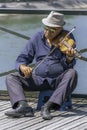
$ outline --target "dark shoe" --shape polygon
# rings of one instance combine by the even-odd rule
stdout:
[[[41,111],[41,115],[43,119],[47,120],[51,120],[52,118],[51,114],[50,116],[50,111],[46,106],[42,106]]]
[[[12,111],[8,111],[4,114],[10,117],[24,117],[22,116],[27,117],[33,117],[34,115],[33,109],[32,108],[28,106],[29,107],[19,106],[18,108],[14,109],[10,110]]]

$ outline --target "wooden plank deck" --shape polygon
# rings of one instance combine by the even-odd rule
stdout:
[[[14,118],[10,118],[4,115],[5,111],[9,110],[10,108],[11,110],[10,102],[8,101],[2,101],[1,99],[0,104],[0,130],[87,130],[87,99],[81,98],[73,98],[73,109],[69,111],[58,111],[52,112],[53,117],[52,120],[43,120],[41,116],[40,115],[40,111],[35,111],[35,115],[34,117],[30,117]],[[36,108],[36,103],[32,103],[31,101],[30,105],[34,108]]]

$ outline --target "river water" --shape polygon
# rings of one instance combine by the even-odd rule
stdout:
[[[13,69],[14,69],[14,65],[15,61],[16,58],[27,42],[28,41],[24,39],[8,33],[1,31],[0,32],[0,73]],[[0,16],[0,26],[2,26],[11,30],[18,32],[27,36],[32,37],[36,32],[42,30],[43,28],[43,24],[42,26],[41,19],[46,16],[44,14],[43,16],[37,15],[21,15],[17,14],[19,15],[5,15]],[[77,49],[79,50],[87,47],[87,16],[83,16],[79,15],[78,16],[72,15],[67,15],[69,16],[65,16],[66,26],[65,24],[64,28],[70,30],[75,26],[76,26],[76,30],[73,33],[75,37],[77,45]],[[74,93],[83,94],[87,94],[87,78],[86,80],[87,74],[87,64],[85,61],[77,60],[77,65],[76,63],[75,68],[78,72],[79,77],[77,87]],[[0,77],[0,90],[6,90],[5,79],[7,77],[3,76],[5,77]],[[86,52],[84,55],[85,56],[87,56]]]

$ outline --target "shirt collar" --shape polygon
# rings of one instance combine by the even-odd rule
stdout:
[[[42,31],[41,34],[41,38],[44,42],[45,38],[44,31]]]

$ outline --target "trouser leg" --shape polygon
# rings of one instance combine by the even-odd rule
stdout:
[[[74,69],[70,69],[63,74],[62,75],[61,77],[60,75],[61,79],[61,80],[53,94],[49,100],[49,101],[57,104],[61,106],[65,99],[72,93],[76,86],[77,82],[77,74],[75,70]]]
[[[8,91],[10,98],[10,99],[12,106],[13,109],[9,111],[5,112],[5,116],[6,115],[10,117],[19,117],[23,116],[21,117],[26,116],[30,117],[34,116],[34,113],[32,107],[30,107],[27,103],[25,98],[24,91],[26,89],[28,89],[28,83],[26,79],[17,73],[12,74],[8,75],[6,79],[6,83]]]
[[[28,79],[27,79],[23,77],[17,72],[15,73],[9,74],[6,78],[6,84],[7,88],[10,98],[10,99],[13,109],[18,101],[23,101],[21,100],[25,101],[26,99],[24,94],[24,90],[27,91],[38,91],[47,90],[48,89],[49,91],[50,88],[47,82],[44,82],[43,85],[37,85],[40,84],[36,81],[35,83],[34,81],[32,77],[31,77]]]
[[[17,102],[21,100],[26,100],[25,97],[24,92],[22,86],[22,82],[19,80],[23,78],[21,77],[20,76],[18,73],[13,73],[15,74],[9,74],[6,78],[6,84],[7,88],[10,98],[10,99],[12,106]]]

